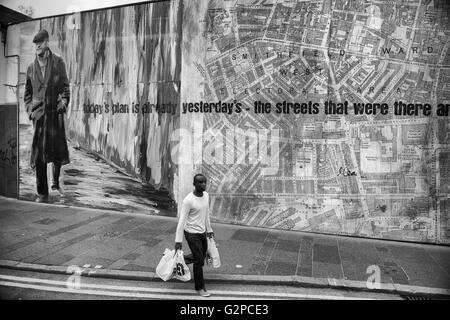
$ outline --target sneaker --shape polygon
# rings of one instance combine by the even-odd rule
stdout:
[[[204,297],[208,297],[212,295],[207,291],[205,290],[207,289],[200,289],[202,290],[197,290],[197,292],[200,296]]]

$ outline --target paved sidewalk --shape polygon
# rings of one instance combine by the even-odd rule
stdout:
[[[213,223],[216,240],[221,257],[222,265],[219,269],[205,268],[205,278],[241,281],[249,280],[274,282],[288,279],[299,282],[336,285],[346,283],[343,287],[364,286],[369,276],[366,269],[373,264],[381,269],[381,281],[385,288],[414,288],[408,286],[450,289],[450,247],[444,246],[419,244],[315,234],[300,232],[271,230]],[[55,271],[70,265],[89,266],[106,274],[117,269],[116,274],[149,274],[155,270],[165,248],[173,248],[177,218],[164,217],[43,204],[39,204],[0,197],[0,259],[5,263],[20,265],[32,264],[58,266]],[[184,241],[183,250],[190,252]]]

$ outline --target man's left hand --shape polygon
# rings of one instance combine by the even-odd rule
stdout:
[[[59,101],[58,99],[57,108],[57,112],[60,113],[64,113],[66,110],[66,105],[67,107],[66,100],[64,99],[60,99]]]
[[[214,233],[212,232],[208,232],[207,235],[208,238],[212,238],[214,235]]]

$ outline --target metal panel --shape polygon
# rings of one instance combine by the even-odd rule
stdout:
[[[17,105],[13,104],[14,105],[0,105],[0,185],[0,195],[4,196],[18,198],[18,171],[19,167],[18,154],[18,126]]]

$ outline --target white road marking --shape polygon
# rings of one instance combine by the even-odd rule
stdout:
[[[91,295],[108,296],[134,298],[168,299],[171,300],[177,299],[184,300],[201,300],[206,299],[201,297],[193,295],[178,295],[175,297],[170,295],[158,294],[152,294],[133,292],[124,292],[112,291],[98,290],[76,289],[71,289],[56,287],[36,285],[21,283],[4,281],[0,281],[0,286],[19,287],[19,288],[40,290],[43,291],[47,291],[64,293],[79,294]],[[237,299],[232,297],[219,297],[223,300],[232,300]],[[252,300],[252,298],[239,298],[245,300]]]
[[[282,298],[287,299],[314,299],[337,300],[375,300],[370,298],[353,297],[349,297],[338,295],[327,295],[299,294],[294,294],[278,292],[251,292],[239,291],[217,290],[209,290],[211,294],[223,296],[236,296],[240,298],[251,297],[261,299],[267,298],[270,299]],[[129,291],[168,294],[176,294],[177,298],[181,294],[195,294],[195,290],[181,289],[151,288],[143,287],[119,286],[83,283],[81,280],[81,288],[75,291],[78,292],[84,288],[107,290]],[[10,281],[42,284],[67,287],[67,281],[62,281],[25,277],[21,277],[4,275],[0,275],[0,279]],[[70,292],[75,292],[71,288]]]

